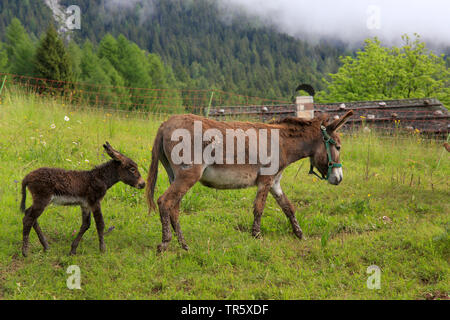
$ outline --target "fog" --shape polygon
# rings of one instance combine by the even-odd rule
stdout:
[[[298,0],[219,0],[224,11],[229,13],[238,10],[243,10],[249,15],[262,18],[265,23],[273,25],[278,29],[293,36],[308,37],[314,39],[320,37],[336,38],[351,43],[358,42],[369,36],[376,36],[385,41],[393,43],[399,42],[402,34],[409,34],[418,33],[424,38],[446,46],[450,46],[450,1],[446,0],[345,0],[318,0],[314,1]]]
[[[446,47],[450,46],[450,1],[446,0],[329,0],[318,0],[314,1],[306,0],[209,0],[218,1],[223,20],[229,22],[234,15],[244,13],[253,18],[257,18],[260,24],[274,27],[281,32],[297,37],[306,38],[313,41],[324,37],[344,41],[351,44],[360,44],[364,38],[377,36],[385,42],[395,44],[400,42],[402,34],[408,33],[410,36],[417,32],[424,39],[437,45]],[[110,8],[124,7],[133,7],[137,2],[144,3],[146,16],[154,9],[153,2],[156,0],[104,0]],[[182,0],[191,3],[196,3],[191,0]]]

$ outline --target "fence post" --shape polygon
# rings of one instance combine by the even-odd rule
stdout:
[[[208,118],[209,118],[209,115],[213,99],[214,95],[214,91],[212,91],[210,99],[208,106],[207,111],[205,116]]]
[[[445,150],[442,150],[441,153],[436,169],[436,171],[439,167],[442,159],[443,153],[444,155]],[[447,138],[447,142],[446,140],[447,144],[450,140],[450,134],[448,134]]]
[[[296,99],[296,116],[300,118],[311,119],[315,118],[314,117],[314,100],[312,96],[298,96]]]
[[[1,96],[4,86],[6,82],[7,76],[5,75],[1,86],[0,89],[0,96]]]

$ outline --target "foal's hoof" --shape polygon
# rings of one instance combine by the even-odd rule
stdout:
[[[24,257],[28,257],[28,252],[26,252],[22,251],[23,258]]]
[[[182,244],[182,248],[186,251],[189,251],[189,246],[186,244]]]
[[[262,235],[260,231],[254,231],[253,230],[252,235],[255,239],[261,239],[262,237]]]
[[[158,245],[157,248],[157,253],[162,253],[166,251],[167,251],[168,247],[168,243],[162,243]]]

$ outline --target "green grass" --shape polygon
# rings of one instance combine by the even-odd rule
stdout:
[[[40,218],[40,224],[50,243],[51,251],[44,253],[33,230],[30,239],[30,257],[21,257],[22,214],[19,210],[21,180],[29,171],[44,166],[86,170],[105,161],[101,147],[105,140],[138,162],[142,175],[147,174],[154,135],[165,116],[154,116],[73,109],[31,96],[7,93],[0,105],[0,192],[0,299],[421,299],[449,292],[449,178],[450,172],[449,156],[437,142],[423,139],[418,135],[385,138],[372,134],[343,135],[342,159],[344,167],[344,182],[337,188],[307,175],[308,161],[304,160],[292,165],[286,172],[282,184],[287,195],[297,207],[297,216],[306,237],[302,242],[294,236],[288,221],[270,196],[262,220],[262,240],[251,237],[252,205],[256,190],[218,191],[197,185],[187,195],[182,203],[181,226],[190,248],[189,252],[182,251],[174,236],[168,253],[156,255],[156,246],[161,242],[161,225],[157,214],[148,215],[144,193],[120,183],[113,187],[102,202],[106,227],[116,227],[106,238],[107,253],[100,255],[94,224],[85,235],[74,258],[68,255],[70,244],[81,224],[80,208],[74,207],[49,207]],[[71,265],[78,265],[81,270],[81,290],[68,290],[66,269]],[[381,290],[367,289],[367,268],[372,265],[381,267]],[[161,165],[157,189],[158,196],[168,187],[168,179]]]

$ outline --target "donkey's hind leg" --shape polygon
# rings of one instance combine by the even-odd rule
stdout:
[[[42,214],[46,207],[50,202],[50,197],[44,199],[34,200],[32,206],[26,210],[25,215],[23,219],[23,236],[22,253],[25,258],[28,254],[29,246],[29,236],[32,226],[38,235],[39,239],[41,243],[44,247],[44,249],[48,248],[48,244],[37,222],[37,220],[41,214]]]
[[[181,229],[179,221],[179,211],[181,200],[180,200],[170,214],[170,220],[173,228],[177,236],[178,240],[179,243],[184,250],[188,251],[189,249],[188,245],[187,245],[183,235]]]
[[[179,222],[179,211],[180,203],[185,194],[188,192],[201,177],[201,166],[195,166],[187,170],[179,170],[176,175],[176,178],[163,195],[158,199],[158,203],[162,226],[162,242],[158,247],[158,252],[163,252],[167,249],[172,237],[170,226],[171,223],[172,226],[177,235],[179,242],[183,248],[188,251],[188,247],[184,239]]]
[[[258,189],[256,197],[254,203],[254,211],[253,209],[254,217],[254,221],[252,229],[252,234],[255,238],[259,238],[261,235],[260,227],[261,223],[261,219],[267,198],[271,186],[272,178],[271,176],[260,176],[258,183]]]
[[[33,227],[38,236],[39,240],[42,245],[44,249],[44,251],[47,251],[49,248],[49,246],[45,236],[44,235],[37,221],[36,221]]]

